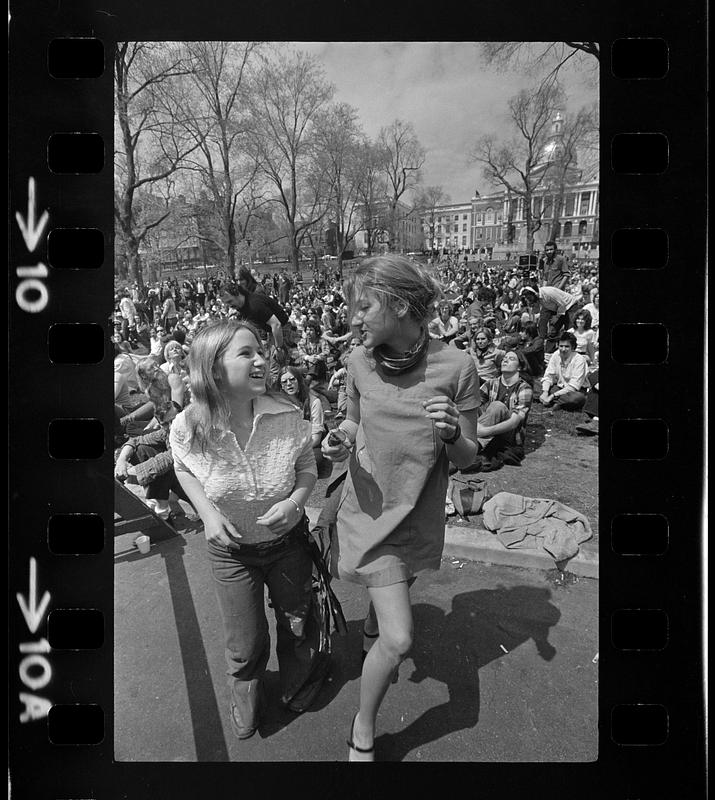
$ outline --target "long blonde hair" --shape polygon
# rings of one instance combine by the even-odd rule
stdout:
[[[198,439],[203,450],[213,442],[216,431],[226,431],[229,427],[230,408],[228,400],[219,387],[218,363],[238,331],[243,329],[247,330],[253,335],[260,347],[261,343],[260,336],[255,326],[244,320],[222,319],[199,330],[191,343],[188,358],[192,402],[187,412],[187,419],[191,441]]]
[[[351,317],[360,298],[365,290],[372,290],[379,298],[383,308],[404,304],[410,314],[417,322],[422,323],[434,316],[437,304],[442,297],[442,291],[438,283],[423,267],[401,255],[386,255],[366,258],[347,280],[344,287]]]

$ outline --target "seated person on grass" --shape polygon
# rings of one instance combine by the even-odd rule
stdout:
[[[478,453],[474,464],[461,472],[496,469],[505,464],[518,465],[524,457],[523,444],[524,432],[533,397],[527,360],[520,351],[508,350],[501,360],[500,375],[485,381],[480,388],[482,402],[477,427]]]
[[[119,452],[114,471],[114,477],[123,482],[131,475],[145,490],[146,504],[163,519],[171,522],[169,499],[171,490],[183,501],[190,502],[175,475],[172,456],[169,446],[169,432],[172,420],[183,407],[176,398],[178,386],[173,388],[168,377],[159,367],[151,356],[140,363],[138,369],[140,384],[153,404],[155,425],[153,430],[128,439]]]
[[[589,418],[587,422],[577,425],[576,428],[577,433],[583,435],[598,435],[599,431],[598,401],[599,397],[599,373],[598,366],[588,374],[588,381],[589,387],[587,392],[584,406],[582,410]]]
[[[587,359],[576,352],[576,337],[571,333],[565,332],[560,335],[558,343],[558,350],[551,355],[542,382],[540,400],[543,405],[558,409],[573,411],[581,410],[585,404],[588,369]]]

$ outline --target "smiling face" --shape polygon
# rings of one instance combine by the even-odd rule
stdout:
[[[224,394],[231,394],[241,397],[250,397],[263,394],[266,389],[267,364],[263,351],[262,345],[248,329],[239,329],[236,333],[218,362],[221,381],[220,385]]]

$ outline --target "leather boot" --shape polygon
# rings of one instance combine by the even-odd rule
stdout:
[[[263,688],[259,678],[244,682],[237,682],[231,689],[232,700],[230,708],[230,719],[233,732],[239,739],[249,739],[257,730],[262,702]]]

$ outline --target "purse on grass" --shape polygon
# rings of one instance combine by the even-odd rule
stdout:
[[[483,478],[455,476],[450,476],[447,497],[454,506],[456,512],[463,518],[480,512],[484,503],[488,497],[486,482]]]

